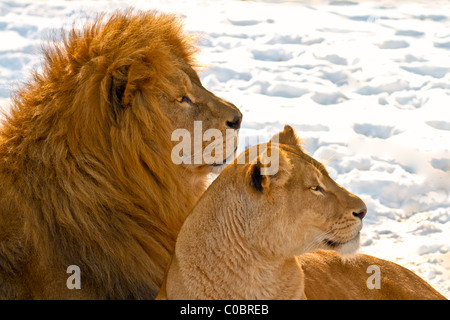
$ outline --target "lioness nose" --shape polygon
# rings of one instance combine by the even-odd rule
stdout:
[[[361,219],[362,220],[365,216],[367,212],[367,209],[362,209],[358,212],[353,212],[353,215],[357,218]]]
[[[231,128],[236,130],[240,128],[241,123],[242,119],[242,116],[235,116],[232,121],[226,121],[226,125]]]

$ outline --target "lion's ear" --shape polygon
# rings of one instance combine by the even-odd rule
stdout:
[[[125,109],[129,104],[130,100],[128,96],[129,94],[129,90],[127,90],[129,83],[129,71],[130,67],[127,65],[116,69],[112,72],[111,77],[109,83],[109,99],[112,110],[113,116],[116,121],[124,108]]]
[[[110,100],[115,120],[116,118],[117,120],[122,110],[132,105],[132,100],[138,89],[141,82],[148,78],[148,74],[145,73],[145,69],[138,60],[130,65],[125,65],[115,69],[112,73],[110,92]]]
[[[301,147],[301,139],[297,136],[295,131],[291,126],[287,125],[285,125],[284,130],[276,134],[272,137],[271,141],[276,143],[288,145]]]
[[[264,193],[272,189],[284,186],[291,176],[292,169],[292,165],[287,155],[276,147],[272,147],[269,151],[264,152],[256,159],[256,163],[251,164],[247,172],[251,188],[261,193]]]

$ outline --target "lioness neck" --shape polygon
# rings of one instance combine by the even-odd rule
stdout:
[[[280,259],[272,259],[266,258],[252,251],[239,232],[239,222],[232,219],[228,221],[219,221],[213,217],[190,215],[178,238],[174,258],[167,277],[167,298],[173,299],[305,299],[303,273],[295,257]],[[202,224],[202,230],[209,230],[200,234],[191,234],[188,230],[199,230],[191,226]]]

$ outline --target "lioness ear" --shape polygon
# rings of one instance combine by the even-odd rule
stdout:
[[[268,158],[266,154],[267,150],[257,158],[256,163],[250,165],[248,171],[249,181],[252,188],[261,193],[280,187],[284,186],[291,176],[292,165],[289,159],[285,153],[277,148],[272,148],[271,153],[270,162],[267,161]]]
[[[265,183],[266,177],[262,175],[261,170],[261,165],[260,163],[256,163],[251,165],[248,171],[250,178],[250,184],[255,190],[260,192],[262,193],[264,189],[263,185],[263,181],[265,185]]]
[[[293,146],[297,146],[301,147],[301,139],[297,137],[295,130],[290,126],[289,125],[285,125],[284,130],[276,134],[272,137],[271,141],[276,143],[289,145]]]

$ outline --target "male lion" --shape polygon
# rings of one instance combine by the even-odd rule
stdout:
[[[359,233],[362,227],[362,220],[367,210],[363,201],[334,182],[329,176],[324,166],[304,153],[292,128],[286,125],[285,130],[278,134],[279,144],[271,143],[255,160],[243,165],[237,160],[235,164],[227,167],[204,193],[182,227],[158,299],[293,299],[322,298],[332,291],[336,299],[365,299],[426,298],[437,299],[443,297],[424,281],[409,271],[393,263],[365,255],[357,255],[349,269],[353,268],[353,277],[339,276],[343,265],[333,261],[337,254],[328,255],[322,251],[316,251],[314,258],[307,259],[307,272],[302,269],[302,256],[315,249],[326,249],[348,254],[352,253],[359,247]],[[379,266],[381,270],[381,290],[368,290],[366,282],[368,276],[365,269],[368,262]],[[273,175],[262,175],[265,154],[279,152],[279,171]]]
[[[184,128],[192,132],[194,121],[202,121],[203,130],[215,128],[221,131],[239,129],[242,116],[236,107],[205,90],[192,66],[194,49],[192,38],[184,34],[176,17],[148,12],[117,12],[109,18],[100,17],[79,31],[74,29],[59,43],[46,50],[42,73],[33,73],[33,79],[14,96],[11,111],[0,130],[0,299],[55,299],[90,298],[97,299],[154,298],[158,291],[179,230],[188,213],[204,190],[213,166],[202,163],[175,165],[171,158],[173,143],[170,136],[175,128]],[[79,274],[68,280],[73,269],[72,265],[79,267]],[[81,289],[69,289],[81,279]]]

